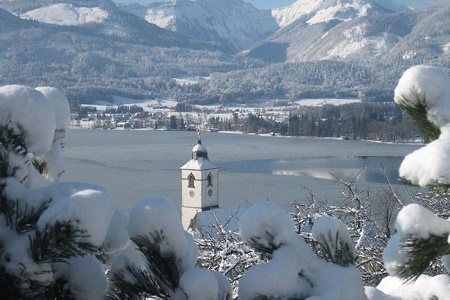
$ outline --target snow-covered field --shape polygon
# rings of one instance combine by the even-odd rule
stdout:
[[[96,101],[92,104],[86,104],[83,106],[91,106],[96,107],[97,110],[101,112],[105,111],[105,109],[113,107],[117,108],[118,105],[130,106],[135,105],[143,107],[147,111],[154,107],[162,107],[173,108],[176,106],[177,102],[168,98],[163,98],[142,100],[120,97],[114,97],[112,102],[100,100]],[[319,99],[301,99],[293,102],[294,106],[310,106],[336,105],[342,105],[354,103],[360,103],[361,99],[353,99],[321,98]],[[283,100],[284,99],[270,100],[266,100],[262,99],[247,107],[241,104],[231,104],[225,108],[231,110],[246,108],[252,110],[265,108],[278,109],[282,109],[284,107],[277,106],[273,106],[273,103],[279,100]],[[200,109],[210,109],[212,110],[217,109],[221,106],[218,104],[212,105],[193,105]],[[292,109],[293,106],[286,106],[284,109]]]

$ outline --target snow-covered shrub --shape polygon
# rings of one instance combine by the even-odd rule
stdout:
[[[312,228],[316,221],[324,215],[338,219],[345,224],[355,245],[357,259],[355,263],[361,274],[365,285],[377,285],[387,274],[383,262],[383,252],[394,228],[395,217],[402,206],[402,202],[398,197],[395,190],[389,189],[384,189],[373,194],[366,190],[359,189],[355,182],[357,178],[364,170],[363,168],[355,177],[346,179],[335,178],[337,183],[341,187],[342,199],[335,200],[331,203],[327,200],[320,199],[309,189],[310,198],[301,203],[292,203],[292,212],[296,230],[320,257],[328,256],[321,247],[317,247],[317,242],[312,236]]]
[[[361,275],[354,264],[355,259],[353,242],[349,236],[346,227],[337,220],[325,217],[318,220],[319,224],[314,233],[315,237],[329,253],[329,261],[324,260],[315,254],[295,231],[295,227],[290,216],[279,207],[270,202],[261,202],[254,205],[245,211],[241,219],[240,227],[242,238],[251,246],[271,254],[272,259],[268,263],[255,266],[249,269],[239,282],[239,299],[337,299],[366,299],[364,292]]]
[[[450,232],[450,222],[437,216],[427,209],[417,204],[411,204],[404,207],[400,212],[397,218],[396,225],[397,232],[390,240],[384,252],[384,260],[385,266],[390,276],[384,278],[380,284],[375,288],[366,288],[366,292],[369,298],[374,300],[383,299],[447,299],[450,292],[450,277],[447,275],[428,276],[423,274],[433,260],[441,257],[448,271],[446,263],[450,253],[450,246],[448,240]]]
[[[434,185],[445,186],[450,184],[450,170],[448,163],[450,160],[450,79],[443,71],[438,68],[420,65],[411,68],[406,71],[401,78],[395,90],[395,101],[411,115],[416,115],[418,119],[428,121],[415,121],[419,128],[425,133],[431,131],[435,132],[432,137],[434,141],[406,156],[401,165],[399,171],[400,177],[413,184],[424,186],[432,186]],[[432,129],[437,127],[437,131]]]
[[[231,284],[233,292],[233,299],[237,299],[238,293],[238,282],[248,268],[267,261],[267,256],[250,247],[244,242],[240,236],[239,231],[234,221],[238,220],[241,209],[234,211],[225,221],[215,216],[215,221],[210,224],[205,228],[193,228],[193,234],[198,247],[199,253],[198,266],[219,272],[225,275]]]
[[[94,256],[105,253],[104,248],[111,252],[115,251],[114,247],[124,246],[124,242],[119,242],[109,230],[114,211],[114,206],[108,193],[98,186],[76,183],[61,183],[56,180],[63,170],[61,151],[66,128],[69,121],[69,108],[67,99],[63,93],[57,89],[46,87],[35,89],[23,86],[14,85],[0,87],[0,280],[2,287],[2,299],[59,299],[63,298],[86,299],[102,299],[108,285],[102,264]],[[110,236],[107,248],[104,244],[106,236]]]
[[[432,277],[423,274],[435,258],[442,258],[444,266],[449,269],[448,263],[450,251],[449,237],[450,233],[450,222],[444,205],[437,205],[438,210],[445,209],[439,213],[447,218],[442,218],[431,211],[417,204],[409,204],[399,212],[396,222],[397,233],[391,238],[384,252],[384,258],[385,266],[390,276],[386,278],[375,288],[366,288],[369,299],[448,299],[450,292],[450,280],[448,275],[439,275]],[[406,156],[400,167],[399,174],[405,181],[424,187],[431,187],[436,191],[447,191],[450,184],[449,160],[450,156],[450,80],[446,74],[437,68],[425,66],[417,66],[407,70],[401,78],[395,91],[395,101],[415,119],[417,124],[424,134],[433,133],[429,136],[434,141]]]
[[[130,214],[127,230],[132,242],[128,249],[118,254],[113,264],[109,275],[112,282],[108,295],[108,299],[145,299],[151,297],[179,300],[186,299],[209,299],[214,300],[231,299],[231,286],[225,276],[220,273],[201,268],[196,268],[198,253],[197,247],[192,236],[183,229],[179,215],[167,200],[159,198],[152,198],[143,201],[134,207]]]

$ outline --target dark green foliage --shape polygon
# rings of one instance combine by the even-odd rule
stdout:
[[[260,243],[260,237],[251,237],[250,241],[248,241],[249,245],[255,249],[262,252],[266,253],[271,254],[276,250],[282,246],[282,245],[274,243],[275,236],[271,233],[267,231],[264,231],[266,235],[266,239],[269,240],[269,245],[267,245]]]
[[[26,136],[24,130],[20,125],[16,130],[10,127],[10,121],[5,124],[0,126],[0,145],[8,151],[13,152],[19,155],[25,156],[28,152],[25,141]]]
[[[14,153],[23,157],[28,153],[28,151],[25,142],[25,133],[21,126],[18,126],[17,131],[10,127],[10,121],[5,124],[0,126],[0,178],[15,177],[16,173],[20,167],[16,166],[11,166],[9,162],[9,153]]]
[[[158,281],[153,274],[149,273],[145,270],[140,269],[135,266],[128,265],[126,271],[131,278],[126,279],[124,273],[113,273],[110,277],[111,284],[110,289],[106,297],[109,300],[142,300],[157,296],[159,299],[170,299],[169,295],[165,289],[161,287]],[[129,279],[133,279],[131,283]]]
[[[16,300],[20,299],[33,300],[42,300],[47,299],[55,300],[72,299],[67,297],[46,297],[46,288],[37,282],[29,281],[25,286],[20,279],[14,276],[7,272],[3,266],[0,266],[0,281],[2,289],[0,295],[0,300]]]
[[[339,235],[339,231],[337,231],[334,238],[330,230],[327,235],[322,234],[318,240],[318,242],[321,246],[325,255],[327,260],[333,263],[341,266],[346,267],[350,265],[355,265],[357,257],[355,253],[353,244],[349,244],[343,239]],[[334,246],[329,243],[334,243]]]
[[[424,138],[426,143],[428,143],[439,138],[441,132],[438,126],[430,121],[427,116],[428,110],[428,104],[427,106],[425,95],[422,94],[412,89],[409,95],[402,95],[399,99],[395,99],[400,107],[411,116],[412,120],[421,132]]]
[[[448,242],[448,234],[440,236],[432,235],[426,239],[413,237],[411,236],[403,238],[401,242],[402,255],[406,258],[406,262],[401,266],[396,269],[397,274],[402,278],[406,280],[415,280],[422,274],[423,274],[433,261],[445,255],[450,254],[450,245]]]
[[[36,155],[31,155],[31,162],[37,171],[41,174],[47,174],[48,172],[48,165],[46,161],[35,156]]]
[[[30,246],[32,258],[37,262],[41,263],[46,262],[65,262],[70,258],[77,255],[81,256],[90,253],[95,254],[98,249],[91,244],[78,241],[82,238],[88,237],[85,231],[78,228],[68,221],[58,221],[51,225],[47,224],[43,230],[37,229],[35,232],[34,236],[29,235]]]
[[[57,279],[55,283],[45,288],[44,294],[44,298],[46,299],[65,300],[72,300],[74,299],[73,295],[68,287],[68,285],[66,281],[61,279]]]
[[[113,300],[125,299],[134,300],[142,300],[151,297],[158,297],[158,299],[170,299],[170,296],[177,287],[181,274],[181,270],[176,266],[180,263],[180,259],[173,254],[164,255],[160,251],[159,245],[165,237],[163,232],[153,232],[146,236],[135,236],[130,238],[142,254],[148,269],[141,269],[132,264],[128,264],[126,267],[127,274],[119,273],[113,273],[109,275],[111,283],[109,292],[106,299]]]
[[[0,213],[4,216],[6,223],[6,225],[13,229],[13,221],[15,218],[17,201],[8,199],[4,194],[5,184],[1,182],[0,187]]]
[[[159,249],[159,244],[164,238],[164,234],[155,232],[156,233],[149,233],[151,236],[151,240],[145,236],[140,236],[132,237],[131,240],[135,243],[145,259],[149,268],[157,279],[162,287],[167,289],[172,290],[178,287],[178,282],[181,275],[177,267],[179,260],[174,254],[163,256]]]

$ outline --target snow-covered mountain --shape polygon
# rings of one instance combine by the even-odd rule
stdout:
[[[74,30],[78,32],[81,30],[86,34],[99,35],[129,43],[163,47],[172,46],[181,47],[189,49],[209,49],[215,52],[217,49],[226,50],[220,44],[208,43],[194,38],[190,39],[150,23],[132,14],[123,11],[118,8],[115,3],[110,0],[28,0],[20,1],[0,0],[0,7],[7,10],[21,19],[47,25],[64,28],[63,30]]]
[[[373,82],[375,77],[385,73],[385,64],[394,65],[385,82],[392,82],[400,73],[402,66],[424,63],[450,67],[450,7],[415,10],[405,9],[388,0],[299,0],[291,6],[271,11],[262,11],[240,0],[176,0],[148,5],[117,5],[110,0],[0,0],[0,84],[50,85],[66,88],[70,97],[81,99],[106,98],[115,95],[134,97],[173,93],[176,97],[202,99],[247,99],[270,95],[309,95],[297,78],[315,78],[317,73],[326,72],[333,74],[347,66],[352,66],[347,73],[354,73],[370,82],[373,93],[390,95],[385,86]],[[207,78],[212,84],[209,88],[179,91],[176,78],[187,77]],[[337,85],[344,84],[343,91],[347,96],[357,80],[337,80],[332,89],[340,89]],[[296,67],[301,65],[306,69],[299,74]],[[371,78],[365,68],[371,68]],[[315,89],[313,95],[323,95]],[[279,71],[272,73],[274,67],[279,67]],[[320,84],[313,80],[311,84]]]
[[[36,20],[43,23],[74,26],[95,23],[102,24],[108,17],[109,13],[105,9],[98,7],[78,7],[68,3],[59,3],[34,9],[20,15],[21,18]]]
[[[280,30],[266,40],[243,52],[250,57],[262,59],[268,62],[292,62],[318,60],[360,60],[367,61],[397,59],[409,56],[408,52],[415,53],[416,47],[422,47],[422,51],[428,52],[432,51],[439,56],[432,48],[447,49],[445,41],[450,42],[448,34],[441,31],[439,45],[423,47],[419,45],[429,44],[430,40],[425,41],[414,34],[415,43],[409,43],[411,50],[404,49],[402,54],[396,50],[402,44],[404,39],[409,39],[416,26],[424,20],[422,16],[428,16],[433,10],[423,10],[415,11],[388,0],[300,0],[292,5],[281,9],[276,9],[272,12],[281,26]],[[433,21],[439,24],[445,23],[446,18],[441,13],[438,18]],[[437,30],[436,26],[428,25],[430,32]],[[443,28],[448,28],[448,23]]]
[[[305,22],[311,25],[324,22],[329,22],[333,20],[346,21],[352,20],[358,17],[374,14],[398,11],[404,10],[407,8],[390,0],[298,0],[298,1],[289,6],[275,9],[272,10],[272,15],[277,21],[280,27],[285,27],[302,18],[306,18]]]
[[[278,25],[271,15],[269,11],[263,10],[259,10],[250,4],[240,0],[172,0],[167,2],[154,3],[144,6],[136,4],[130,5],[121,5],[122,9],[143,18],[148,22],[173,31],[191,38],[195,38],[209,41],[220,42],[231,46],[237,49],[242,49],[250,45],[267,37],[278,29]]]

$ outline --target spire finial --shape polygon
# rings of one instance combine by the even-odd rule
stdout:
[[[198,145],[199,144],[201,144],[201,131],[199,127],[197,130]]]

